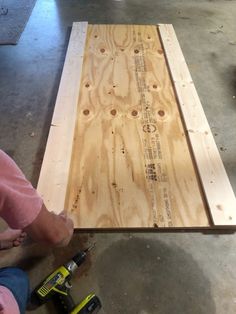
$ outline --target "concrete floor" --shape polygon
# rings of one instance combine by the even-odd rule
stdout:
[[[215,138],[232,185],[236,193],[236,169],[235,165],[236,147],[236,65],[235,61],[236,47],[235,33],[236,27],[236,0],[223,1],[219,0],[200,1],[114,0],[67,1],[38,0],[18,46],[0,46],[0,147],[12,156],[35,186],[36,185],[42,160],[69,37],[70,28],[73,21],[87,20],[91,23],[136,23],[144,24],[173,23],[175,29]],[[78,301],[90,291],[96,292],[102,300],[103,306],[101,313],[112,314],[124,313],[135,314],[207,314],[236,314],[236,276],[235,272],[236,258],[236,238],[234,234],[222,235],[209,235],[198,233],[99,233],[94,234],[76,233],[71,243],[67,248],[50,250],[36,244],[26,243],[24,247],[0,253],[0,265],[19,265],[28,271],[33,286],[57,266],[66,261],[80,248],[86,247],[89,242],[96,241],[97,245],[87,262],[74,279],[73,297]],[[51,305],[36,309],[35,314],[56,313]]]

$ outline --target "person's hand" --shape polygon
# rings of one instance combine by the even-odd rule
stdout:
[[[74,229],[74,224],[71,218],[67,215],[65,211],[62,211],[59,215],[63,220],[65,222],[66,228],[68,232],[68,234],[62,241],[59,245],[60,246],[67,246],[72,238]]]
[[[24,230],[32,239],[38,242],[44,243],[51,246],[66,246],[70,241],[73,235],[74,225],[72,220],[68,217],[64,211],[62,213],[58,214],[48,211],[44,204],[43,204],[40,212],[34,221],[28,226]]]

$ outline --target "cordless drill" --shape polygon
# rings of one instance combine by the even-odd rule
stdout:
[[[56,270],[52,273],[32,292],[31,297],[31,303],[35,305],[41,305],[52,299],[59,312],[63,314],[83,314],[98,313],[101,307],[101,303],[97,296],[91,294],[85,298],[82,302],[77,305],[76,306],[69,292],[72,286],[71,285],[70,280],[73,274],[85,260],[87,253],[95,246],[93,245],[85,250],[80,252],[73,257],[69,262],[63,265]]]

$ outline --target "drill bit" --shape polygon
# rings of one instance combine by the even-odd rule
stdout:
[[[90,251],[95,247],[96,243],[95,241],[93,244],[92,244],[86,249],[83,251],[86,253]]]

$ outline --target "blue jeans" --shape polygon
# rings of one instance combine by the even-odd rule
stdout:
[[[16,300],[19,307],[20,311],[21,314],[25,314],[27,302],[29,298],[30,293],[29,288],[29,280],[27,274],[22,270],[18,268],[12,267],[7,267],[3,268],[0,268],[0,285],[4,286],[10,290],[14,296]]]

